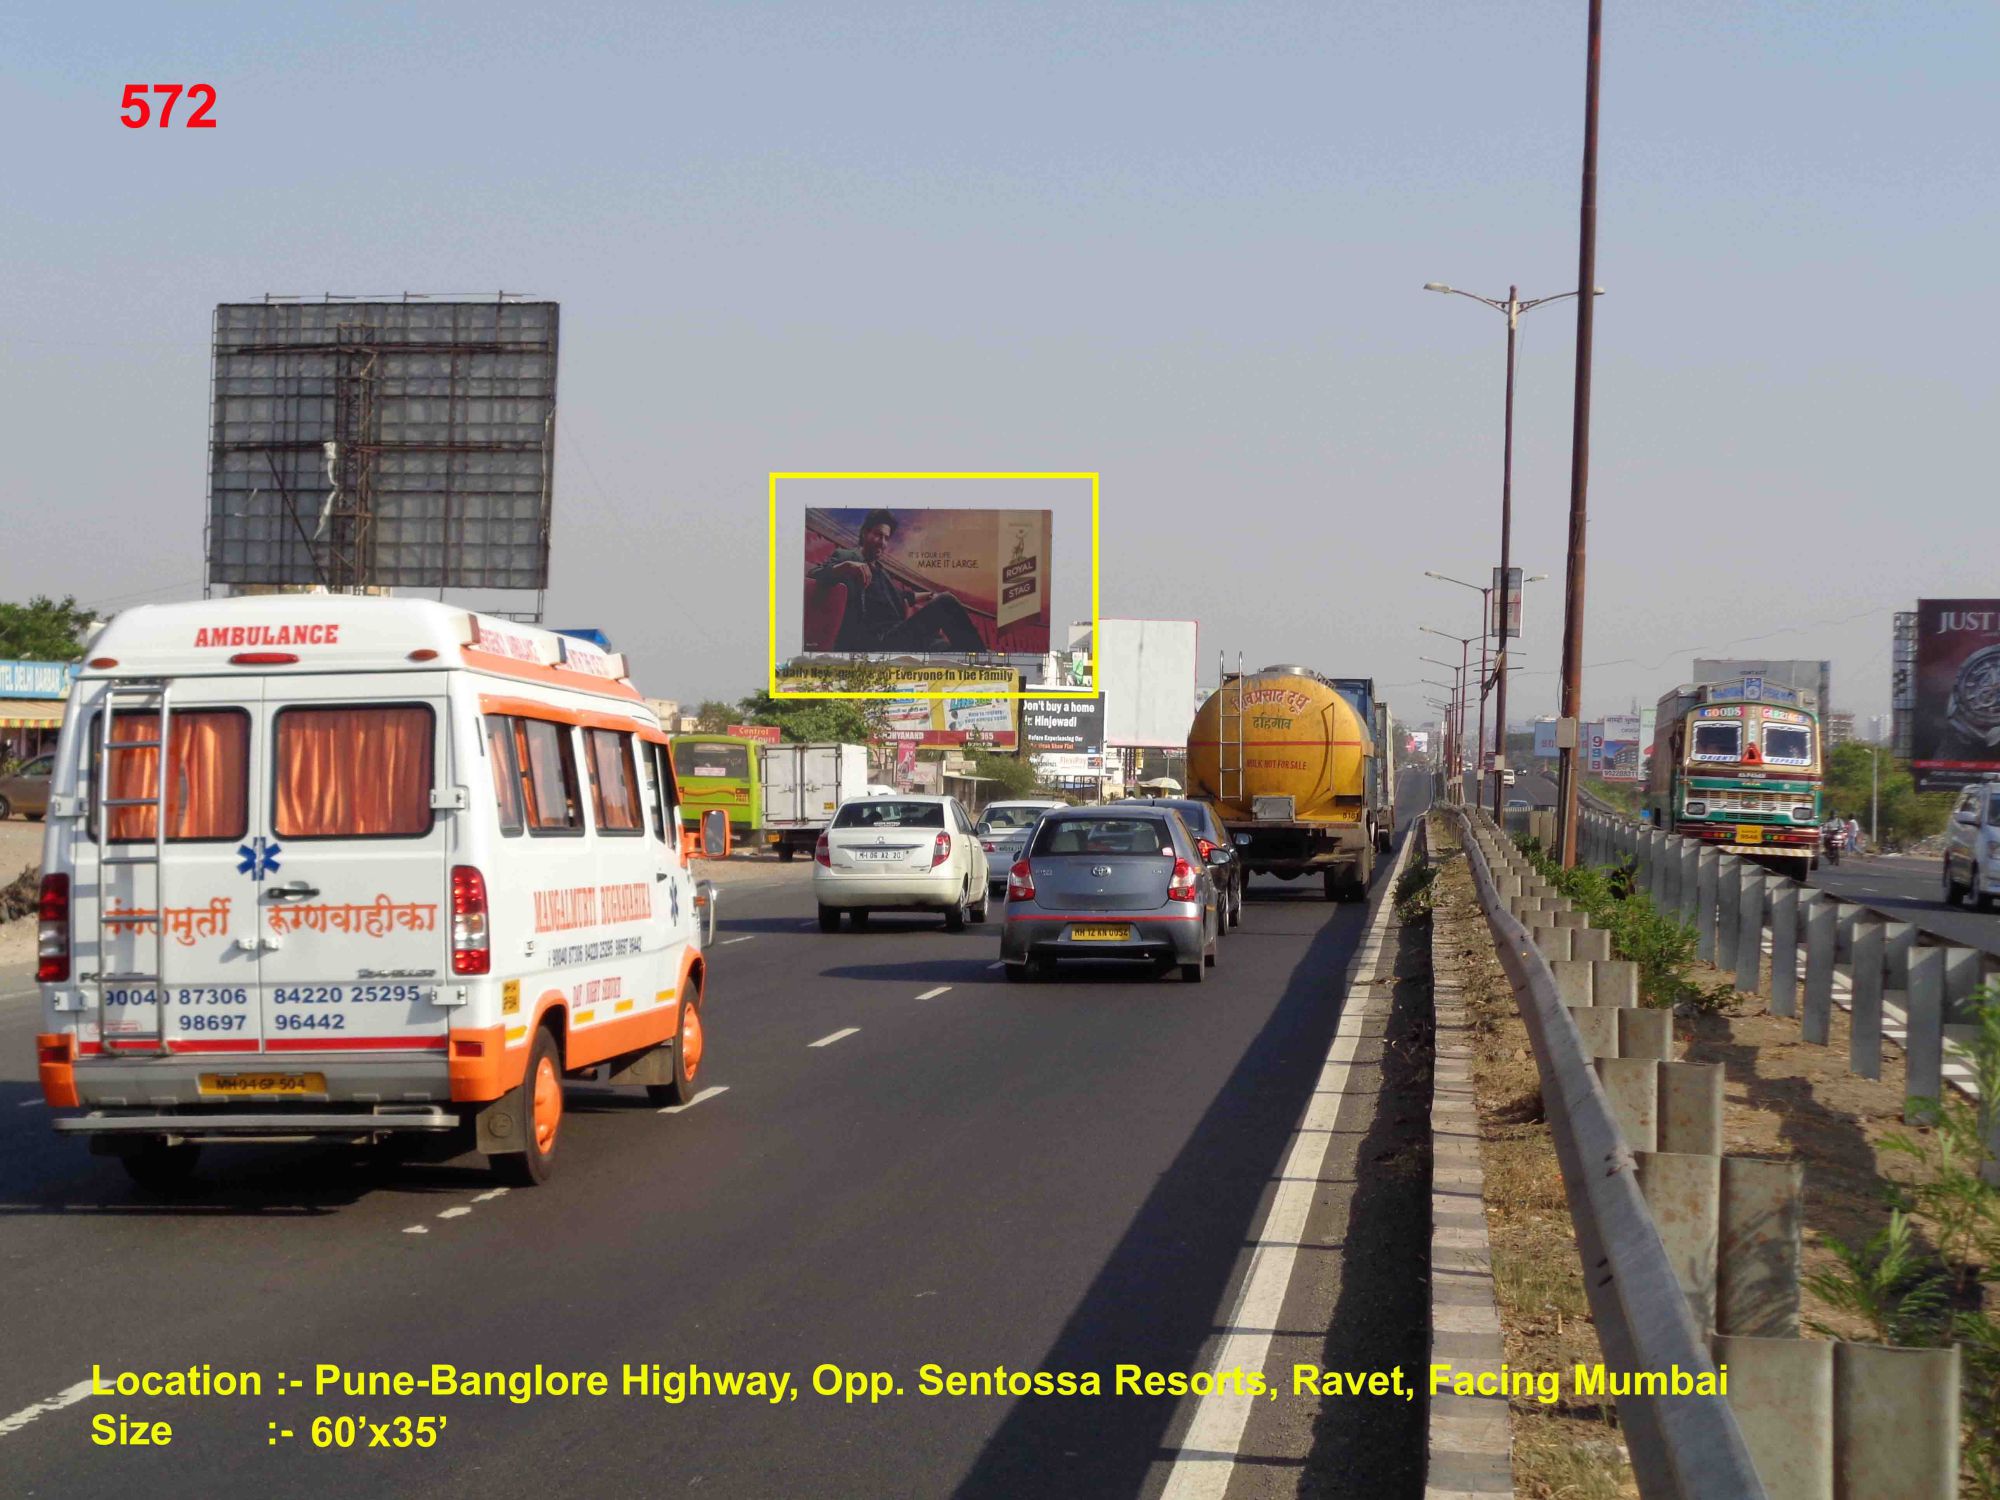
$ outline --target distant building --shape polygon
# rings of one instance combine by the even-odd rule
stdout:
[[[1851,713],[1832,713],[1824,716],[1823,721],[1826,742],[1829,748],[1845,744],[1854,740],[1855,716]]]

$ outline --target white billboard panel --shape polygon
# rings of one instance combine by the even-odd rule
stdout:
[[[1107,746],[1151,748],[1184,748],[1196,695],[1198,625],[1196,621],[1101,619],[1095,644],[1097,682],[1104,699],[1104,741]]]

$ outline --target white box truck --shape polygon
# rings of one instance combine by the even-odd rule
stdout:
[[[842,801],[867,795],[869,780],[866,746],[857,744],[835,743],[786,744],[760,746],[759,766],[763,797],[763,822],[767,841],[777,848],[781,860],[791,861],[800,850],[810,853]]]

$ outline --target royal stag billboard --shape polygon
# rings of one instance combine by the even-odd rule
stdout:
[[[1052,511],[1045,510],[808,508],[805,514],[803,653],[960,653],[1047,654],[1050,641]]]
[[[2000,773],[2000,599],[1918,600],[1914,702],[1910,717],[1912,770],[1922,791],[1947,790]]]

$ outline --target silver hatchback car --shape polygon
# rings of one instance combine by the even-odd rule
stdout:
[[[1139,804],[1051,811],[1040,818],[1028,849],[1010,870],[1000,952],[1010,981],[1044,979],[1057,962],[1119,960],[1151,963],[1161,971],[1177,965],[1184,982],[1200,983],[1217,960],[1221,908],[1217,887],[1184,821],[1172,809]]]

